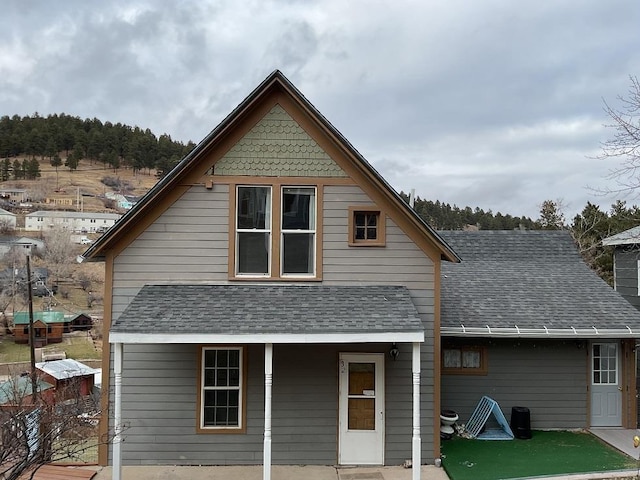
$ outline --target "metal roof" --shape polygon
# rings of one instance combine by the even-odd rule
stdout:
[[[71,378],[82,376],[93,375],[100,371],[99,369],[95,369],[73,359],[54,360],[53,361],[36,363],[36,368],[50,375],[57,380],[61,380]]]
[[[589,268],[582,259],[568,231],[442,231],[442,235],[463,258],[460,264],[442,263],[441,324],[441,335],[494,337],[501,336],[526,337],[592,338],[606,337],[615,338],[640,337],[640,313]]]
[[[0,384],[0,406],[8,403],[13,404],[20,404],[21,399],[32,394],[32,380],[30,376],[21,376],[17,377],[13,377],[6,381]],[[53,388],[53,385],[40,379],[37,379],[37,391],[40,392]]]
[[[271,339],[275,342],[308,343],[355,341],[358,337],[366,341],[424,341],[424,328],[407,288],[402,286],[244,285],[146,285],[136,296],[111,327],[109,338],[110,343],[204,343],[210,341],[224,342],[265,343]]]
[[[603,239],[602,244],[605,246],[628,245],[634,245],[640,243],[640,226],[638,226],[627,230]]]

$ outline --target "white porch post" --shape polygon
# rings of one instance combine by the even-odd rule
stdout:
[[[121,436],[122,428],[122,377],[123,355],[123,343],[114,343],[114,398],[115,402],[114,409],[114,423],[113,452],[112,480],[121,480],[122,476]]]
[[[420,374],[421,370],[420,361],[420,342],[413,342],[412,361],[413,396],[413,425],[412,448],[412,480],[420,480],[421,474],[421,448],[420,425]]]
[[[264,439],[263,462],[263,480],[271,480],[271,420],[272,414],[271,410],[272,392],[272,373],[273,345],[268,342],[265,346],[265,403],[264,426]]]

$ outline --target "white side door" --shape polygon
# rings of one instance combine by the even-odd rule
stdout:
[[[622,393],[620,367],[619,344],[612,342],[600,343],[591,343],[591,427],[610,427],[622,425],[621,409],[622,405]]]
[[[339,360],[339,434],[338,463],[342,465],[384,465],[385,412],[384,407],[384,354],[377,354],[341,353]]]

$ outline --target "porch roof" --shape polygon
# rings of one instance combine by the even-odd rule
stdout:
[[[402,286],[257,285],[253,284],[229,285],[174,284],[172,285],[145,285],[110,328],[109,343],[340,343],[363,342],[424,342],[424,327],[407,288]]]

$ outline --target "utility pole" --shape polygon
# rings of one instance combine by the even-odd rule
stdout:
[[[35,337],[33,313],[32,288],[30,262],[30,255],[26,255],[26,260],[27,280],[28,294],[29,329],[30,358],[31,366],[31,372],[30,372],[32,387],[32,401],[35,405],[37,394],[37,378],[35,364]]]

